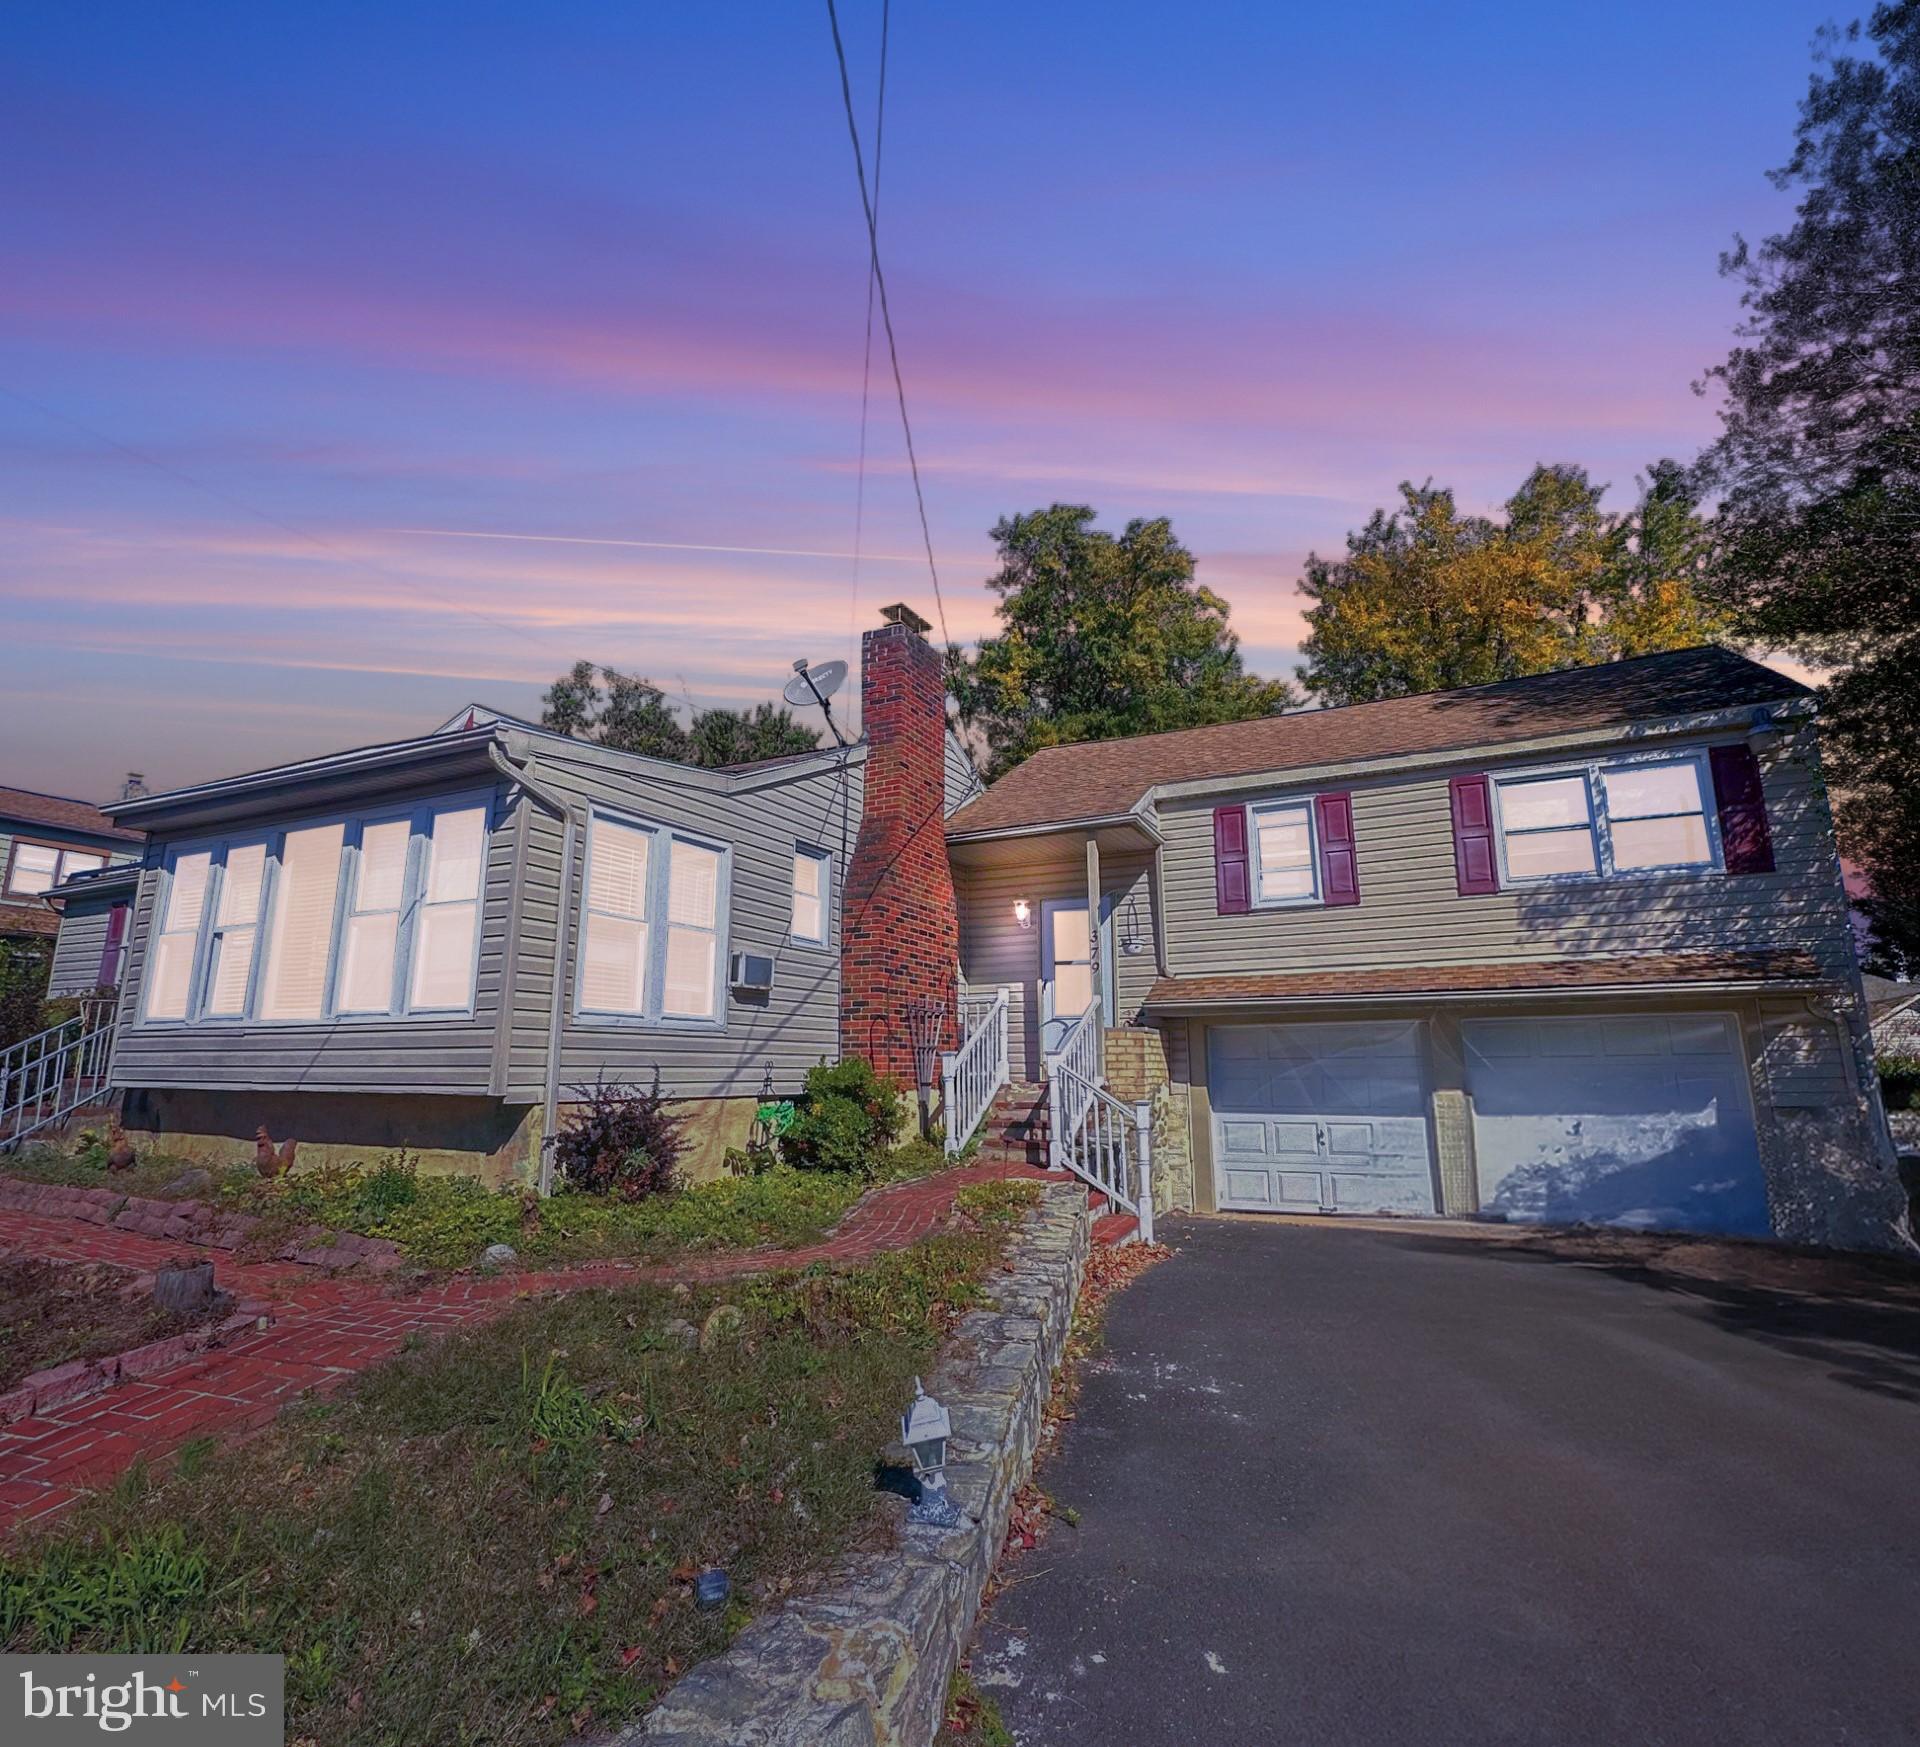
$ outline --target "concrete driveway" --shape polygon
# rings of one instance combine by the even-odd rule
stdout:
[[[1839,1302],[1654,1273],[1630,1261],[1575,1261],[1509,1242],[1421,1227],[1387,1231],[1246,1220],[1186,1220],[1164,1233],[1180,1250],[1112,1304],[1106,1358],[1088,1369],[1078,1414],[1042,1484],[1081,1515],[1016,1564],[976,1643],[974,1669],[1022,1746],[1293,1743],[1920,1743],[1920,1295]]]

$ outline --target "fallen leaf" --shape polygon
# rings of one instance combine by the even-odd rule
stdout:
[[[637,1644],[628,1647],[620,1653],[620,1664],[623,1669],[630,1668],[633,1664],[643,1653],[643,1646]]]
[[[610,1492],[603,1492],[596,1508],[596,1516],[605,1516],[613,1507],[614,1501]]]

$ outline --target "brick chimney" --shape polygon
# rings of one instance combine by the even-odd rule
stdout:
[[[843,1054],[864,1056],[909,1089],[916,1083],[910,1010],[915,1001],[940,1000],[949,1012],[940,1047],[953,1048],[952,1010],[958,961],[957,909],[944,832],[945,679],[940,653],[925,640],[928,623],[902,604],[882,609],[886,624],[865,633],[862,642],[862,726],[867,745],[863,813],[844,893],[840,1042]]]

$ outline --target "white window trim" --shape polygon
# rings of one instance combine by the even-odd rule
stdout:
[[[1247,848],[1250,867],[1251,907],[1262,910],[1295,909],[1325,907],[1325,886],[1317,808],[1313,795],[1289,799],[1278,799],[1249,803],[1247,810]],[[1299,811],[1305,814],[1310,850],[1313,888],[1311,893],[1268,896],[1264,894],[1264,869],[1259,849],[1258,823],[1262,813]]]
[[[818,950],[830,949],[833,933],[833,906],[835,886],[835,867],[832,852],[809,843],[796,841],[793,852],[794,864],[803,858],[814,860],[820,867],[821,934],[816,938],[799,932],[790,909],[789,941],[795,945]],[[790,887],[790,904],[796,895]]]
[[[61,885],[70,877],[69,860],[76,856],[98,861],[100,872],[112,865],[112,852],[18,833],[12,836],[8,848],[4,872],[4,897],[30,902],[44,897],[45,893]],[[19,853],[24,847],[52,852],[54,864],[47,887],[31,892],[15,887],[14,880],[19,861]]]
[[[1622,882],[1649,879],[1723,877],[1726,869],[1708,753],[1704,747],[1607,755],[1579,762],[1517,768],[1488,774],[1501,889]],[[1612,834],[1602,777],[1605,771],[1660,764],[1692,764],[1702,803],[1701,812],[1709,849],[1709,860],[1620,869],[1614,865]],[[1503,789],[1538,779],[1584,777],[1589,809],[1588,827],[1594,843],[1595,871],[1528,876],[1513,874],[1508,865]],[[1648,815],[1652,817],[1677,817],[1683,815]]]
[[[168,844],[140,949],[140,1025],[159,1029],[240,1028],[278,1031],[397,1023],[424,1024],[471,1021],[478,1003],[478,972],[487,905],[487,879],[494,829],[494,793],[481,790],[348,814],[336,812],[295,819],[272,828]],[[476,808],[483,810],[480,880],[468,1001],[463,1007],[410,1007],[414,923],[421,896],[423,837],[436,813]],[[321,1014],[314,1017],[272,1019],[259,1016],[258,1008],[277,906],[284,841],[289,832],[342,825],[341,869],[336,883]],[[347,907],[358,876],[358,852],[364,827],[397,819],[412,821],[400,922],[396,938],[393,1002],[386,1011],[338,1012],[336,1007]],[[212,1016],[204,1011],[217,909],[229,849],[264,842],[266,858],[255,948],[244,1013]],[[148,1013],[151,949],[170,899],[174,868],[179,858],[204,851],[214,857],[194,948],[185,1018],[153,1017]]]
[[[596,805],[590,809],[572,937],[573,969],[573,1016],[576,1022],[597,1027],[662,1031],[719,1033],[726,1031],[729,1003],[728,973],[732,866],[731,844],[651,819]],[[587,1006],[585,984],[588,899],[592,889],[593,822],[599,820],[649,835],[646,919],[646,960],[642,967],[642,1010],[636,1013]],[[714,1013],[707,1018],[663,1014],[672,846],[676,841],[716,854],[719,859],[715,904]]]

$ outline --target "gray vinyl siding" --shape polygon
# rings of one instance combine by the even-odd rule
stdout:
[[[950,816],[982,791],[984,784],[950,724],[943,735],[945,789],[944,816]]]
[[[1038,1043],[1043,901],[1055,898],[1084,898],[1088,887],[1084,859],[1067,862],[958,868],[955,874],[959,911],[962,972],[969,992],[977,997],[1003,986],[1011,989],[1009,1051],[1012,1070],[1017,1078],[1038,1081],[1042,1068]],[[1138,1011],[1155,977],[1149,856],[1106,853],[1101,862],[1101,892],[1113,905],[1115,1010],[1118,1022],[1127,1023]],[[1131,898],[1143,951],[1131,956],[1120,949],[1127,930]],[[1033,927],[1020,929],[1012,911],[1015,898],[1025,898],[1032,905]]]
[[[275,1023],[145,1024],[138,1019],[148,940],[168,839],[152,842],[134,917],[113,1074],[120,1087],[279,1091],[484,1094],[491,1089],[495,1027],[500,1013],[514,851],[514,814],[503,783],[494,783],[474,1006],[472,1015]],[[378,806],[488,791],[470,779],[379,797]],[[260,829],[273,830],[340,817],[333,811],[277,817]],[[225,828],[235,837],[246,835],[246,826]]]
[[[90,994],[99,984],[102,959],[108,938],[111,901],[68,899],[64,904],[50,972],[48,994],[54,998]]]
[[[657,1067],[663,1089],[678,1097],[747,1096],[797,1091],[808,1068],[838,1055],[841,896],[860,819],[862,761],[858,753],[790,775],[760,775],[732,785],[637,771],[589,750],[542,744],[533,770],[539,781],[584,814],[592,805],[731,847],[725,953],[754,952],[774,959],[774,987],[765,1003],[750,1002],[726,989],[726,960],[721,963],[723,1025],[715,1029],[676,1028],[578,1016],[573,1009],[586,848],[584,827],[579,833],[570,895],[560,1082],[562,1099],[600,1076],[650,1083]],[[562,825],[538,807],[531,812],[503,1090],[510,1101],[534,1102],[543,1095],[563,853]],[[791,942],[792,858],[797,844],[825,850],[833,857],[829,939],[824,947]]]
[[[1777,868],[1770,875],[1651,876],[1508,890],[1463,898],[1456,889],[1448,770],[1344,783],[1352,794],[1361,903],[1354,907],[1276,909],[1221,916],[1216,904],[1212,797],[1163,802],[1157,814],[1166,842],[1169,970],[1179,976],[1465,964],[1708,949],[1806,949],[1839,975],[1851,972],[1853,944],[1811,728],[1762,767]],[[1567,757],[1516,762],[1491,755],[1462,761],[1457,772],[1496,771],[1569,762]],[[1274,796],[1300,795],[1276,781]],[[1220,800],[1258,798],[1243,791]]]

